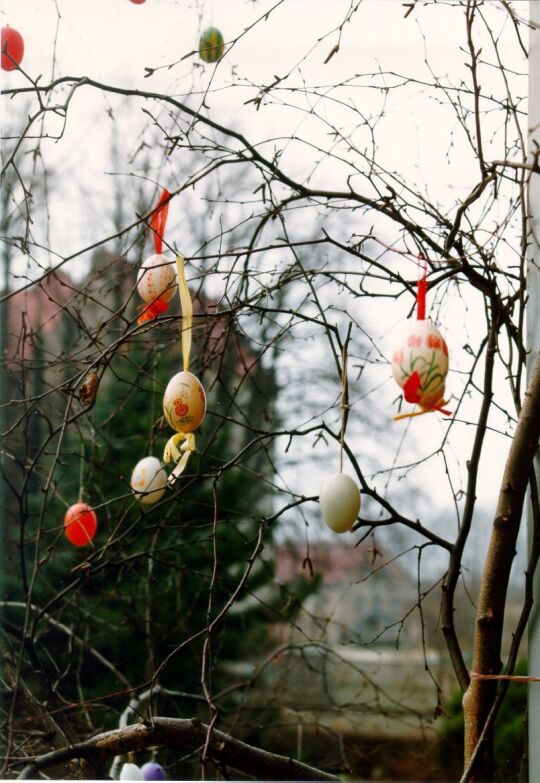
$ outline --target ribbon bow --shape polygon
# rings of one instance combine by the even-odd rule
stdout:
[[[196,450],[195,435],[192,433],[176,433],[170,438],[165,447],[163,460],[166,464],[172,461],[178,463],[168,478],[169,487],[173,485],[178,477],[182,474],[187,464],[192,453]]]

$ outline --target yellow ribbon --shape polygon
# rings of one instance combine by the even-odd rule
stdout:
[[[191,296],[186,282],[183,256],[179,255],[176,258],[177,278],[182,311],[181,334],[181,344],[183,359],[183,371],[189,371],[190,356],[192,337],[192,316],[193,312]]]
[[[441,400],[439,403],[433,406],[427,407],[424,410],[407,413],[400,414],[393,417],[393,421],[398,421],[406,418],[410,418],[442,410],[442,406],[446,405],[448,401]],[[448,415],[448,413],[445,414]]]
[[[181,331],[181,344],[183,360],[183,368],[184,372],[189,372],[190,356],[192,337],[192,301],[185,277],[184,260],[183,256],[177,255],[176,259],[177,279],[182,312]],[[165,447],[163,459],[166,464],[172,461],[178,463],[168,478],[168,485],[172,486],[185,469],[191,455],[196,450],[195,433],[187,433],[177,432],[170,438]]]
[[[435,409],[425,409],[427,410],[418,411],[396,415],[393,418],[394,421],[398,421],[406,418],[410,418],[423,415],[425,414],[434,412]]]
[[[169,477],[168,482],[169,486],[173,485],[178,477],[182,474],[187,464],[192,453],[196,450],[195,437],[194,433],[175,433],[169,440],[165,447],[163,460],[166,464],[173,461],[178,463]]]

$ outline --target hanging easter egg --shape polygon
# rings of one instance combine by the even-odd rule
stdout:
[[[330,529],[337,533],[343,533],[350,530],[357,518],[361,504],[361,497],[359,489],[356,483],[349,475],[342,473],[332,474],[324,483],[319,494],[319,502],[322,515],[325,522]]]
[[[131,781],[140,781],[144,779],[141,769],[136,765],[132,763],[125,763],[122,767],[120,773],[120,780]]]
[[[178,432],[185,433],[192,432],[198,428],[206,415],[206,396],[200,381],[191,372],[183,371],[172,377],[165,390],[163,401],[163,409],[165,418],[170,426]]]
[[[137,290],[144,302],[150,304],[158,300],[168,302],[174,294],[176,286],[176,276],[174,264],[161,254],[154,254],[146,259],[141,266],[138,274],[137,283]]]
[[[394,378],[402,389],[406,402],[417,403],[424,410],[437,409],[443,402],[446,375],[448,371],[448,349],[444,339],[439,331],[430,320],[409,319],[402,327],[398,343],[392,353],[391,364]]]
[[[164,768],[158,763],[154,761],[151,761],[144,764],[141,769],[142,774],[144,780],[149,781],[162,781],[166,779],[166,774]]]
[[[199,54],[201,59],[207,63],[214,63],[220,60],[224,52],[224,41],[222,33],[217,28],[209,27],[202,34],[199,41]]]
[[[22,60],[24,53],[24,42],[20,33],[16,30],[8,26],[1,28],[1,68],[8,71],[15,70]]]
[[[80,502],[71,506],[67,511],[64,518],[64,532],[69,541],[75,546],[80,547],[87,545],[91,542],[95,535],[97,528],[97,518],[95,513],[90,506],[85,503]]]
[[[167,474],[157,457],[149,456],[140,460],[133,470],[131,478],[131,486],[139,502],[144,505],[150,505],[159,501],[164,495],[167,484]]]

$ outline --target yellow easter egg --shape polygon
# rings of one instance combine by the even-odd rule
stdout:
[[[157,502],[163,497],[167,484],[167,474],[157,457],[149,456],[140,460],[133,470],[130,483],[137,499],[142,505],[150,505]]]
[[[206,396],[200,381],[192,373],[184,371],[173,376],[166,387],[163,400],[163,409],[165,418],[170,426],[178,432],[185,433],[192,432],[198,428],[206,415]]]
[[[444,339],[439,331],[430,320],[409,319],[403,326],[391,357],[392,372],[396,381],[403,390],[406,401],[419,404],[421,408],[430,409],[442,402],[444,395],[445,381],[448,370],[448,349]]]
[[[146,259],[141,266],[138,274],[137,283],[137,290],[143,301],[149,304],[153,302],[157,299],[167,302],[172,298],[176,289],[176,273],[174,264],[162,254],[155,254]]]

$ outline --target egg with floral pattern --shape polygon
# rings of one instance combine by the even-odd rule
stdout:
[[[445,390],[445,382],[448,369],[448,348],[442,335],[430,320],[409,319],[402,327],[397,344],[392,352],[391,361],[393,375],[396,381],[403,390],[405,399],[408,403],[417,403],[424,410],[430,410],[442,404]]]
[[[191,372],[183,371],[172,377],[165,390],[163,401],[163,408],[165,419],[174,430],[181,433],[190,433],[197,429],[205,417],[206,411],[206,396],[200,381]]]
[[[162,254],[154,254],[144,261],[139,271],[137,281],[137,289],[140,296],[148,305],[158,299],[167,302],[172,298],[176,289],[176,271],[173,263]]]

